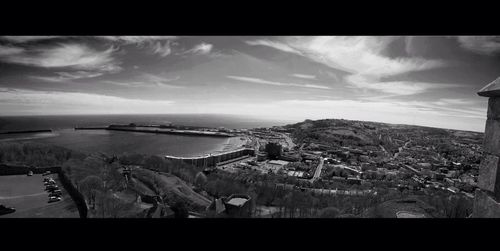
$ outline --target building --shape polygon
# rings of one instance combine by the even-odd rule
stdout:
[[[289,163],[288,161],[280,160],[271,160],[267,162],[269,163],[268,164],[277,166],[282,167],[288,164]]]
[[[247,195],[238,194],[234,194],[228,197],[222,197],[213,201],[207,208],[208,215],[211,215],[215,217],[230,218],[240,218],[251,217],[252,210],[251,201],[251,197]]]
[[[500,137],[500,77],[478,91],[478,96],[489,97],[488,104],[487,119],[485,129],[483,145],[484,154],[479,168],[478,187],[475,194],[473,217],[484,218],[500,218]]]

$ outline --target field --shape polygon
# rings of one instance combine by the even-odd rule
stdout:
[[[63,188],[58,179],[56,174],[45,176],[40,175],[42,174],[34,174],[33,176],[21,175],[0,176],[0,203],[8,207],[12,207],[16,208],[16,212],[0,216],[0,218],[78,218],[79,216],[78,210],[75,204],[71,198]],[[56,182],[62,191],[62,200],[57,202],[48,203],[48,194],[44,189],[43,177],[52,177]]]

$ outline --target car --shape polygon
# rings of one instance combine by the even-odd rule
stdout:
[[[57,186],[47,186],[45,190],[47,191],[51,191],[59,189]]]
[[[0,215],[2,215],[12,213],[16,211],[16,209],[12,207],[7,207],[3,205],[0,205]]]
[[[53,197],[49,197],[49,202],[48,200],[49,203],[53,202],[57,202],[61,200],[61,197],[51,196]]]
[[[49,193],[49,197],[60,197],[62,196],[62,192],[59,190],[57,191],[52,191]]]
[[[62,195],[62,191],[60,190],[53,190],[55,191],[51,191],[49,195],[49,197],[54,196],[60,196]]]
[[[51,185],[56,185],[56,182],[54,181],[47,181],[49,182],[44,182],[45,187],[46,186]]]
[[[27,176],[32,176],[33,175],[33,171],[29,171],[27,174]]]

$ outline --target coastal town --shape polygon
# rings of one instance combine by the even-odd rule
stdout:
[[[493,36],[0,36],[0,65],[5,72],[0,78],[0,218],[389,218],[453,218],[498,217],[500,213],[500,90],[498,37]]]
[[[159,179],[165,181],[165,186],[173,186],[179,189],[175,198],[191,201],[186,215],[192,218],[217,217],[283,217],[274,201],[280,193],[300,193],[321,198],[373,198],[392,190],[404,196],[430,196],[437,192],[472,200],[477,186],[478,172],[481,154],[482,134],[471,132],[413,126],[333,119],[313,121],[309,120],[291,125],[246,129],[209,128],[175,125],[112,125],[107,127],[75,128],[75,130],[119,130],[133,132],[162,134],[167,133],[194,135],[208,137],[225,137],[238,140],[241,144],[228,150],[217,151],[206,155],[186,157],[165,155],[160,164],[150,165],[148,160],[131,160],[134,156],[119,157],[102,154],[90,157],[106,165],[116,166],[116,175],[123,177],[118,189],[123,191],[110,196],[136,204],[138,213],[146,217],[174,217],[173,203],[163,195],[167,190],[158,190],[156,185],[150,183],[150,179]],[[256,194],[247,193],[245,189],[236,189],[239,193],[228,192],[222,195],[219,188],[210,188],[206,181],[212,177],[217,181],[224,177],[233,177],[231,182],[257,186],[264,186],[272,192],[273,201],[262,204],[262,199],[255,198]],[[398,211],[402,217],[421,215],[416,212]],[[89,199],[84,203],[96,209],[95,201]],[[178,166],[178,174],[173,175],[170,165]],[[190,170],[192,175],[186,174],[186,169]],[[27,168],[32,175],[34,169]]]

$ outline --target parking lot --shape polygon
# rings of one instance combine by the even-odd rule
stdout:
[[[74,202],[64,189],[58,180],[56,174],[52,174],[45,176],[39,174],[35,174],[31,176],[23,175],[18,175],[0,176],[0,203],[8,207],[13,207],[17,210],[11,214],[0,215],[0,218],[35,218],[44,217],[50,218],[55,217],[68,218],[79,217],[78,210]],[[61,201],[49,202],[49,192],[45,191],[44,177],[49,177],[53,179],[61,191]]]

